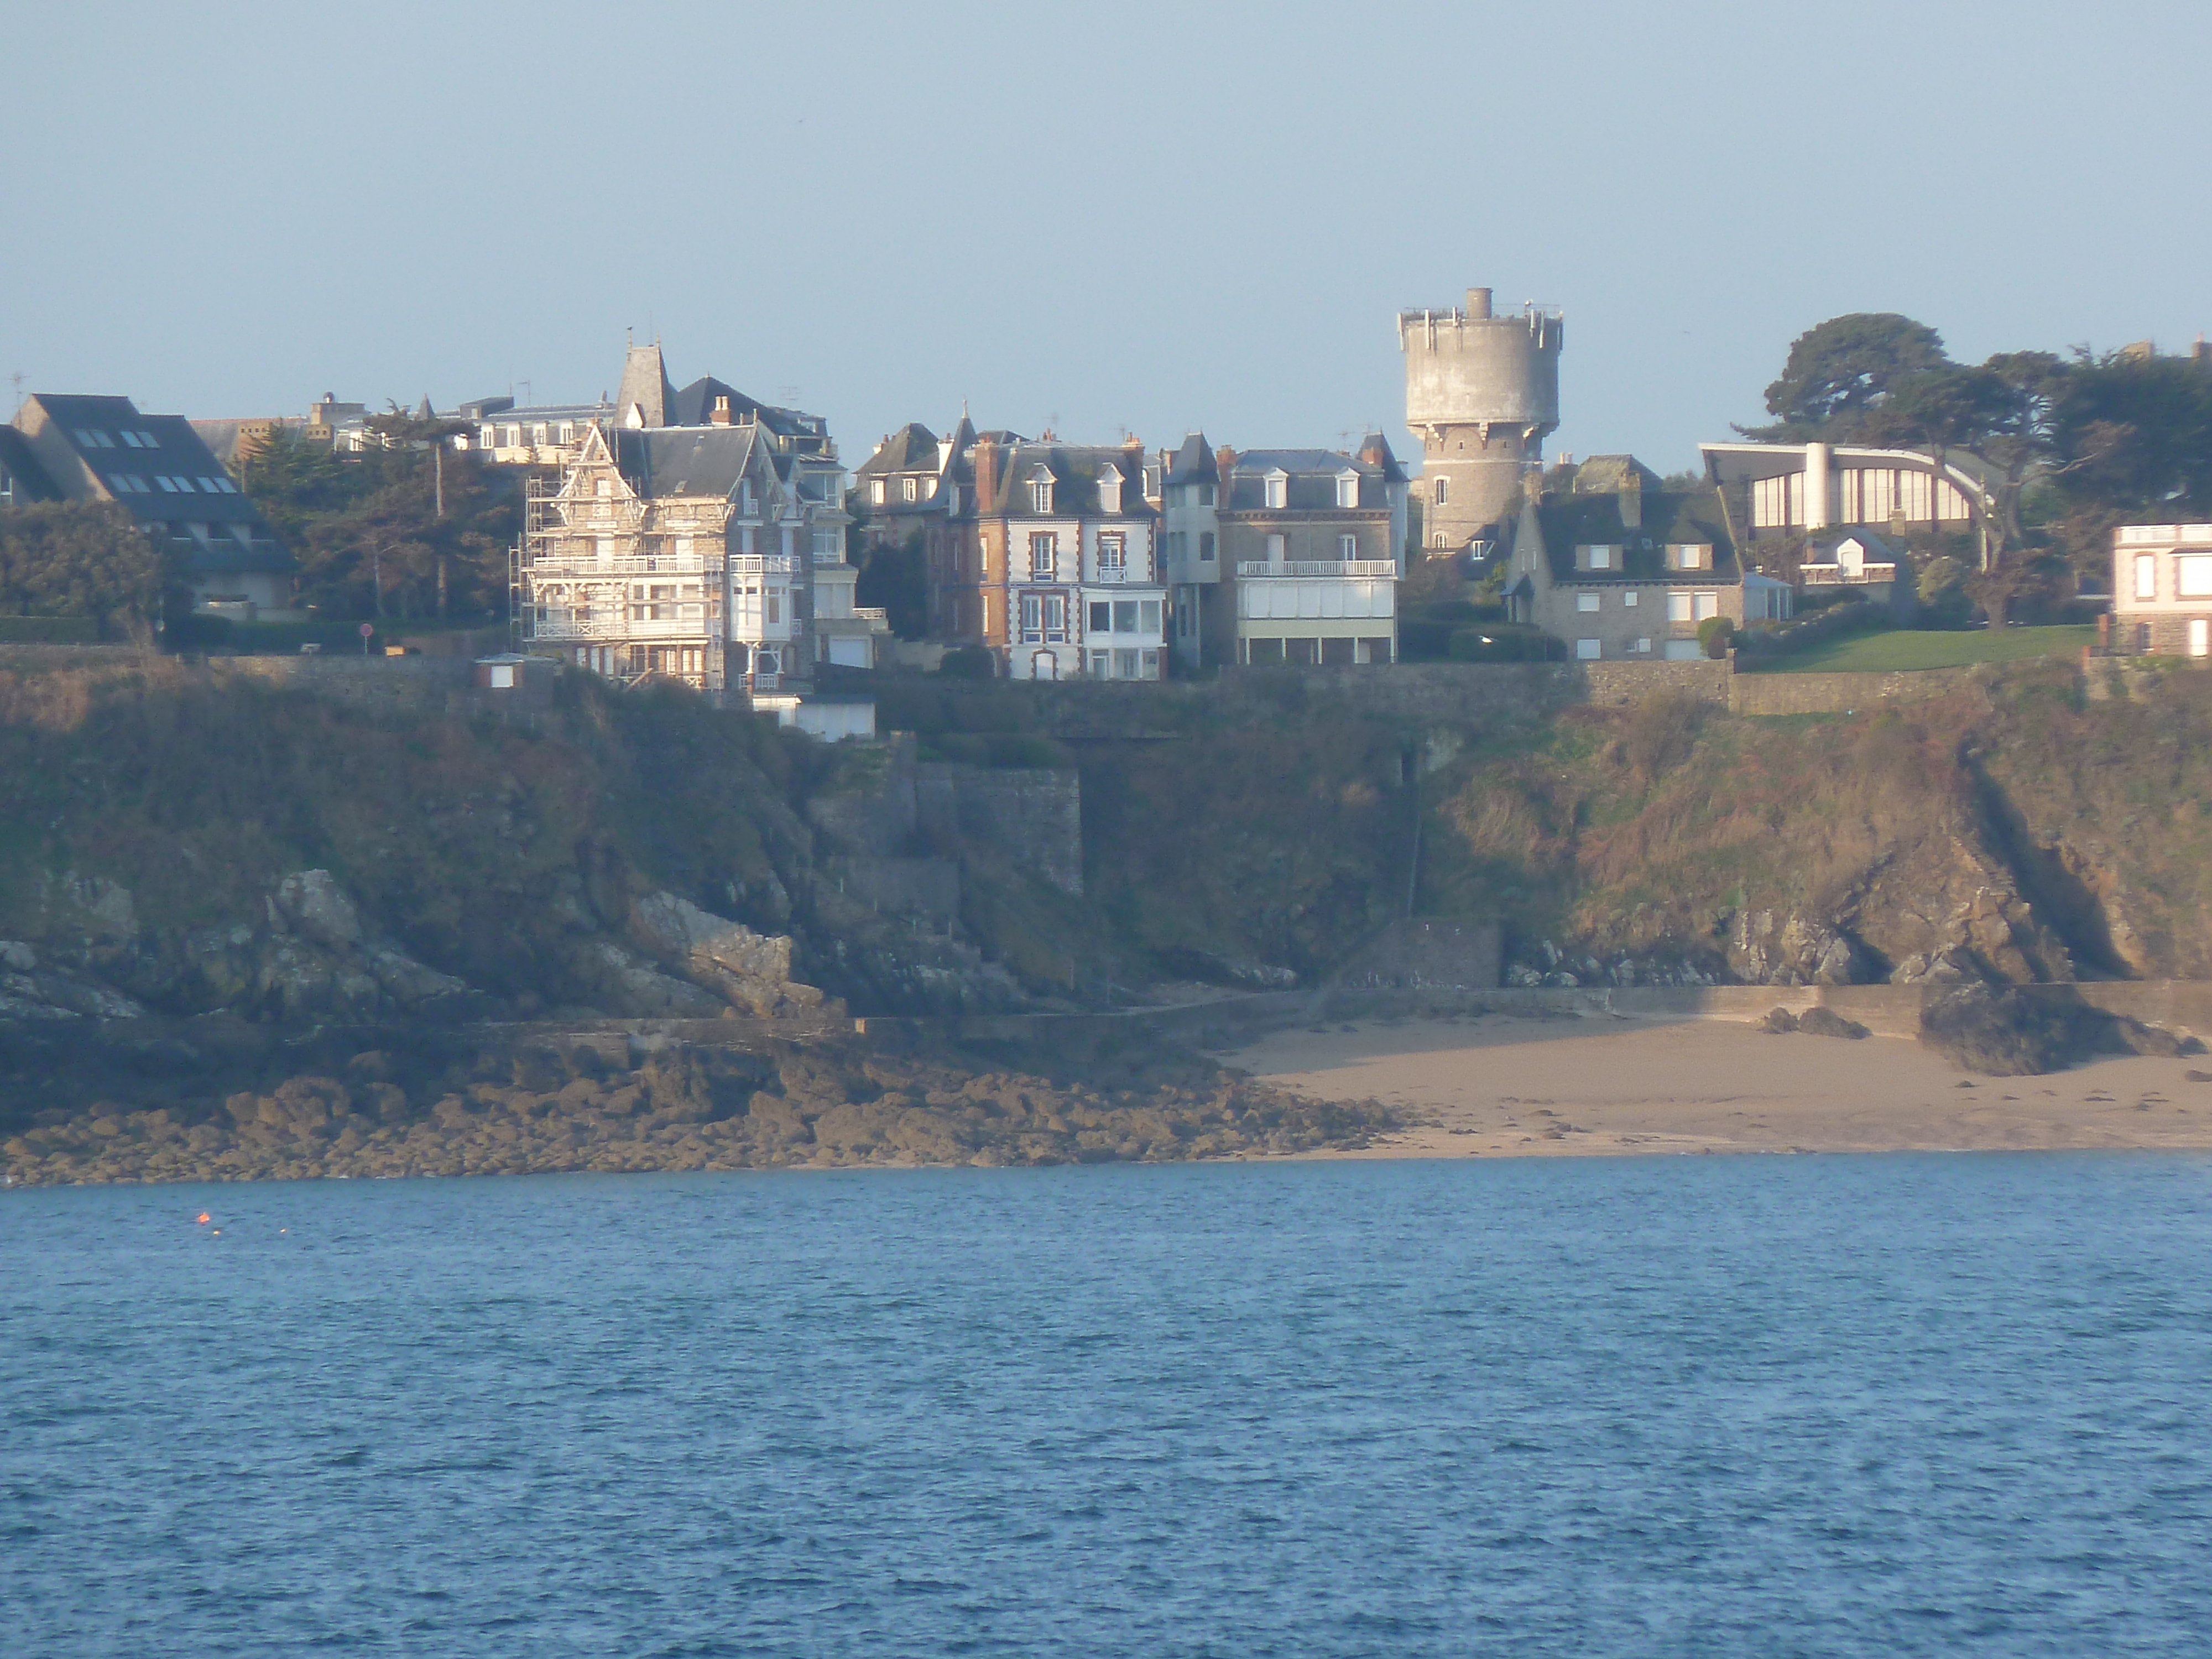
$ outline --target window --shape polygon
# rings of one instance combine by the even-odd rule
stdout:
[[[1054,484],[1050,477],[1041,477],[1031,479],[1030,486],[1031,510],[1038,514],[1050,514],[1054,509]]]
[[[1098,487],[1099,507],[1102,514],[1118,514],[1121,510],[1121,495],[1123,478],[1118,469],[1109,464],[1101,471]]]
[[[612,492],[611,480],[603,475],[594,480],[593,492],[595,498],[601,500],[611,499]]]
[[[534,445],[544,446],[548,442],[549,435],[546,423],[534,423],[532,429],[532,441]]]
[[[1156,636],[1161,632],[1161,605],[1158,600],[1143,600],[1139,603],[1139,631],[1147,636]]]
[[[1358,556],[1357,535],[1345,534],[1339,537],[1338,544],[1340,560],[1349,562],[1357,559]]]
[[[1359,503],[1359,479],[1357,472],[1348,472],[1339,475],[1336,481],[1336,505],[1341,508],[1356,508]]]
[[[1701,592],[1694,595],[1693,615],[1695,620],[1702,621],[1718,616],[1718,595],[1712,592]]]
[[[1102,577],[1107,580],[1115,580],[1126,574],[1126,539],[1121,534],[1100,535],[1098,541],[1098,562]]]
[[[2199,617],[2189,619],[2187,629],[2187,653],[2191,657],[2203,658],[2212,654],[2212,620]]]
[[[2176,557],[2177,596],[2185,598],[2199,598],[2212,597],[2212,556],[2191,555]]]
[[[1701,570],[1711,568],[1711,548],[1705,544],[1677,544],[1669,547],[1668,562],[1670,568],[1683,570]]]
[[[196,493],[193,484],[188,477],[179,475],[175,477],[173,482],[179,493]]]
[[[1577,609],[1578,612],[1588,613],[1599,611],[1600,606],[1600,596],[1593,592],[1586,592],[1577,595]]]
[[[1440,507],[1449,504],[1449,479],[1440,476],[1434,483],[1434,503]],[[1439,541],[1438,545],[1444,544]]]
[[[1594,638],[1582,638],[1576,641],[1576,658],[1579,660],[1593,660],[1601,659],[1601,641]]]
[[[1022,643],[1042,643],[1042,596],[1024,593],[1019,599]]]
[[[1140,678],[1154,681],[1159,678],[1159,652],[1149,649],[1139,652]]]
[[[783,589],[769,587],[763,596],[763,621],[769,624],[779,624],[781,621],[781,602]]]
[[[917,501],[919,492],[919,481],[915,477],[908,476],[902,479],[903,501],[912,503]]]
[[[688,535],[678,535],[674,539],[674,554],[677,558],[687,560],[694,556],[694,538]]]
[[[1693,612],[1692,596],[1686,592],[1669,592],[1667,596],[1668,619],[1671,623],[1692,621]]]
[[[1626,607],[1633,608],[1639,605],[1639,595],[1638,591],[1631,589],[1623,594],[1623,603]]]
[[[1614,549],[1609,544],[1589,545],[1585,550],[1584,568],[1595,571],[1606,570],[1614,568]]]
[[[1089,606],[1088,629],[1091,632],[1102,634],[1112,631],[1111,608],[1110,602],[1092,602]]]
[[[1635,650],[1639,653],[1649,653],[1651,649],[1651,640],[1648,637],[1639,637],[1635,643]]]
[[[142,429],[137,434],[142,447],[148,449],[158,448],[158,442],[154,434]]]
[[[1067,637],[1067,600],[1062,595],[1046,595],[1043,605],[1044,629],[1047,643],[1065,642]]]
[[[1112,605],[1114,615],[1114,632],[1134,634],[1139,631],[1139,608],[1137,601],[1115,601]]]
[[[573,444],[575,437],[574,422],[561,422],[558,428],[558,441],[564,446]]]
[[[94,440],[101,448],[112,449],[117,447],[113,441],[106,431],[95,429],[93,434]]]
[[[1110,653],[1104,651],[1094,651],[1091,655],[1091,673],[1097,678],[1108,678],[1109,674]]]
[[[1133,679],[1139,677],[1139,653],[1133,649],[1120,649],[1114,653],[1115,665],[1115,678]]]
[[[1030,575],[1032,580],[1050,580],[1054,578],[1056,568],[1056,536],[1048,533],[1031,535],[1030,538]]]
[[[135,431],[125,429],[121,434],[125,446],[134,449],[141,447],[137,434]]]
[[[1212,506],[1215,504],[1214,484],[1209,482],[1201,483],[1199,487],[1199,497],[1200,504],[1206,506]]]
[[[217,486],[214,480],[202,475],[196,480],[203,492],[210,494],[219,494]]]
[[[1281,533],[1269,533],[1266,538],[1267,558],[1270,563],[1281,563],[1285,560],[1286,547],[1286,538]]]
[[[1211,532],[1200,532],[1200,562],[1212,562],[1215,558],[1215,533]]]
[[[1265,505],[1269,509],[1281,510],[1286,507],[1287,495],[1287,476],[1279,471],[1267,474],[1264,479]]]
[[[520,447],[522,442],[522,428],[519,425],[507,425],[505,429],[505,447]]]
[[[176,493],[174,484],[167,475],[155,475],[155,482],[163,493]]]

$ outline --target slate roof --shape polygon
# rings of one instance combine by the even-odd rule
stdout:
[[[1410,477],[1398,460],[1383,434],[1378,431],[1367,433],[1362,439],[1358,453],[1362,456],[1379,452],[1382,458],[1380,465],[1385,482],[1394,483],[1406,483],[1410,482]]]
[[[975,501],[977,514],[1054,518],[1098,514],[1098,480],[1109,464],[1121,474],[1121,518],[1133,519],[1157,516],[1157,509],[1146,501],[1143,493],[1143,451],[1136,447],[1077,446],[1020,440],[1011,434],[985,433],[985,440],[1012,439],[999,445],[996,499]],[[1052,514],[1036,514],[1030,508],[1029,486],[1041,465],[1051,475],[1055,485]],[[973,451],[969,451],[966,472],[972,489]]]
[[[888,436],[874,453],[856,470],[856,476],[867,477],[914,471],[936,472],[939,464],[939,440],[929,428],[919,422],[908,422]]]
[[[1640,524],[1632,526],[1624,522],[1620,492],[1549,495],[1536,506],[1536,516],[1552,577],[1555,583],[1592,585],[1665,582],[1710,584],[1739,581],[1741,571],[1717,489],[1681,492],[1640,491]],[[1666,569],[1664,550],[1668,544],[1706,544],[1713,548],[1711,570],[1688,572]],[[1576,568],[1576,548],[1596,544],[1624,548],[1620,569],[1597,572]]]
[[[0,426],[0,472],[9,482],[9,492],[17,502],[59,500],[59,493],[46,474],[27,438],[12,426]]]
[[[750,427],[708,425],[618,429],[613,434],[615,459],[621,471],[643,497],[658,498],[682,495],[708,495],[726,499],[735,494],[759,437]]]
[[[1218,471],[1215,454],[1201,430],[1188,434],[1174,455],[1164,480],[1168,484],[1205,482],[1218,483]]]
[[[1382,510],[1389,507],[1384,469],[1350,455],[1320,450],[1269,450],[1243,453],[1235,458],[1221,504],[1226,511],[1262,513],[1272,511],[1333,513],[1353,510],[1338,505],[1335,494],[1337,477],[1348,471],[1360,475],[1358,510]],[[1270,509],[1266,503],[1266,475],[1279,471],[1285,474],[1285,507]]]
[[[827,428],[823,418],[803,411],[764,404],[714,377],[704,376],[672,394],[668,406],[667,424],[675,427],[709,427],[716,398],[727,398],[733,422],[750,418],[781,437],[806,441],[826,440]]]
[[[96,475],[106,490],[143,523],[204,522],[212,526],[243,526],[257,538],[273,540],[273,534],[250,498],[238,489],[201,434],[185,416],[143,415],[128,398],[39,393],[31,399],[45,415],[45,426],[28,438],[33,449],[42,452],[43,471],[59,496],[90,498],[80,472],[53,464],[63,455],[73,456]]]

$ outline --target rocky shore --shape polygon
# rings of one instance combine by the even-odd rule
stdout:
[[[247,1026],[101,1042],[83,1030],[61,1035],[0,1030],[0,1088],[11,1103],[0,1133],[0,1173],[15,1185],[879,1165],[1024,1165],[1273,1155],[1360,1146],[1393,1119],[1374,1104],[1305,1101],[1176,1050],[1029,1053],[1017,1047],[889,1048],[854,1038],[725,1043],[610,1030],[580,1034],[324,1030],[281,1035]]]

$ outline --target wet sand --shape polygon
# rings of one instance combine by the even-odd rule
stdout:
[[[1387,1021],[1279,1032],[1221,1057],[1268,1083],[1322,1099],[1376,1099],[1397,1110],[1410,1127],[1342,1156],[1359,1158],[1822,1152],[2212,1148],[2212,1084],[2187,1075],[2212,1073],[2212,1058],[2111,1057],[2053,1076],[1993,1079],[1965,1074],[1915,1042],[1876,1036],[1856,1041],[1800,1034],[1776,1036],[1730,1021],[1492,1015],[1442,1021]]]

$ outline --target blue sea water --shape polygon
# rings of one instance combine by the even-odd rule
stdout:
[[[283,1184],[0,1193],[0,1651],[10,1656],[676,1656],[2183,1655],[2212,1650],[2212,1159],[2139,1154],[1327,1164]]]

